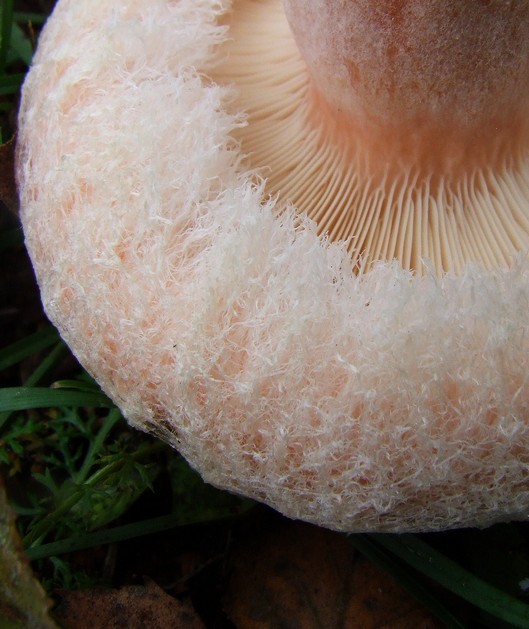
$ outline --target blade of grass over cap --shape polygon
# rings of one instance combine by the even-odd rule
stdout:
[[[0,389],[0,412],[62,406],[80,407],[84,406],[89,407],[105,407],[109,408],[114,406],[113,402],[102,393],[92,393],[81,391],[57,389],[51,389],[43,387],[27,388],[29,387],[12,387],[8,388]]]
[[[72,379],[68,380],[62,380],[54,382],[52,386],[55,389],[66,389],[75,390],[94,393],[100,393],[100,388],[98,384],[93,381],[86,381],[78,379]]]
[[[398,535],[373,534],[366,536],[380,547],[387,550],[417,570],[467,601],[504,622],[509,623],[514,627],[529,629],[529,606],[477,577],[454,561],[448,558],[418,537],[410,534]]]

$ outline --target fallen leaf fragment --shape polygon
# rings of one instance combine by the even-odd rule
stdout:
[[[15,518],[8,504],[3,487],[0,484],[0,628],[5,629],[57,629],[57,625],[50,619],[48,612],[50,604],[43,589],[33,576],[29,563],[25,557],[15,525]]]
[[[98,588],[75,591],[66,591],[61,593],[61,601],[55,612],[58,619],[69,629],[116,629],[124,627],[130,629],[204,629],[203,624],[190,604],[178,600],[165,593],[156,583],[150,581],[141,586],[126,586],[119,589],[104,589]]]
[[[231,567],[231,576],[225,598],[225,611],[238,629],[269,629],[279,627],[294,629],[410,629],[439,629],[442,625],[396,583],[392,578],[356,553],[343,536],[305,524],[288,522],[276,522],[268,530],[261,527],[253,530],[246,540],[235,551]]]

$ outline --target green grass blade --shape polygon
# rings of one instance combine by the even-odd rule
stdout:
[[[5,70],[11,41],[12,25],[13,27],[14,0],[2,0],[0,17],[1,15],[0,32],[0,74],[4,74]]]
[[[61,339],[56,329],[49,326],[42,330],[28,336],[23,339],[12,344],[0,350],[0,371],[16,364],[35,353],[44,349],[56,343]]]
[[[18,11],[14,11],[14,21],[18,23],[26,24],[30,24],[41,25],[45,22],[47,16],[45,14],[30,12]]]
[[[26,549],[26,554],[31,561],[64,554],[97,546],[116,543],[172,529],[177,527],[216,523],[222,521],[231,520],[241,514],[220,515],[215,519],[199,519],[191,520],[184,518],[179,513],[172,513],[167,515],[118,526],[104,530],[92,532],[66,539],[30,547]]]
[[[21,27],[14,23],[13,22],[11,36],[11,47],[8,54],[7,63],[18,60],[22,61],[26,65],[30,65],[33,55],[33,46]]]
[[[72,552],[97,546],[115,543],[171,529],[181,525],[181,519],[176,513],[147,520],[111,528],[106,530],[93,532],[67,539],[28,548],[25,552],[31,561]]]
[[[395,558],[393,554],[389,553],[371,540],[368,535],[357,534],[347,537],[352,545],[370,561],[378,566],[393,577],[405,589],[415,598],[419,601],[449,629],[465,629],[465,627],[414,574],[410,570],[409,566]]]
[[[53,368],[57,365],[68,350],[64,342],[59,341],[51,351],[25,381],[24,386],[29,387],[33,387],[38,385]]]
[[[20,88],[20,87],[23,82],[25,77],[25,73],[15,73],[17,74],[3,75],[0,76],[0,95],[7,95],[16,94]]]
[[[414,535],[391,535],[373,534],[369,536],[375,543],[391,552],[417,570],[442,585],[462,598],[495,617],[518,628],[529,629],[529,606],[495,587],[488,584]]]
[[[67,350],[66,346],[61,340],[44,359],[35,370],[27,379],[25,383],[25,387],[36,386],[58,362]],[[3,429],[6,423],[12,415],[12,411],[4,411],[0,413],[0,431]]]
[[[52,386],[56,389],[66,389],[90,392],[95,393],[93,392],[99,393],[100,389],[96,382],[92,381],[88,381],[77,379],[66,379],[64,380],[59,380],[54,382]]]
[[[96,455],[102,448],[104,442],[108,435],[114,427],[121,419],[121,413],[117,408],[110,411],[107,418],[101,427],[90,447],[86,455],[82,465],[74,480],[79,485],[85,481],[91,469],[95,462]]]
[[[41,387],[30,388],[26,387],[13,387],[0,389],[0,412],[25,410],[38,408],[57,407],[65,406],[68,407],[80,407],[111,408],[115,406],[112,401],[102,393],[90,393],[81,391],[77,391],[57,389],[52,389]]]

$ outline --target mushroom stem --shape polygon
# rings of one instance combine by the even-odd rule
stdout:
[[[467,2],[440,0],[316,0],[284,0],[285,11],[295,39],[313,80],[314,88],[329,108],[329,112],[350,135],[360,139],[371,156],[371,166],[406,163],[421,164],[424,173],[455,174],[498,162],[519,143],[528,141],[529,69],[529,3],[521,0],[472,0]]]

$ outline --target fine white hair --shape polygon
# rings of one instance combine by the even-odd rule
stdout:
[[[488,270],[468,265],[461,274],[416,275],[391,262],[373,264],[364,274],[354,269],[345,246],[319,237],[314,223],[291,208],[277,214],[257,173],[246,170],[233,131],[244,122],[243,112],[230,113],[230,87],[216,84],[207,76],[217,59],[219,45],[229,34],[218,16],[231,5],[219,0],[60,0],[42,35],[36,58],[23,90],[18,141],[18,176],[23,227],[47,313],[81,362],[117,404],[131,424],[171,442],[209,483],[265,502],[286,515],[343,531],[424,531],[526,518],[529,512],[529,262],[520,256],[508,269]]]

